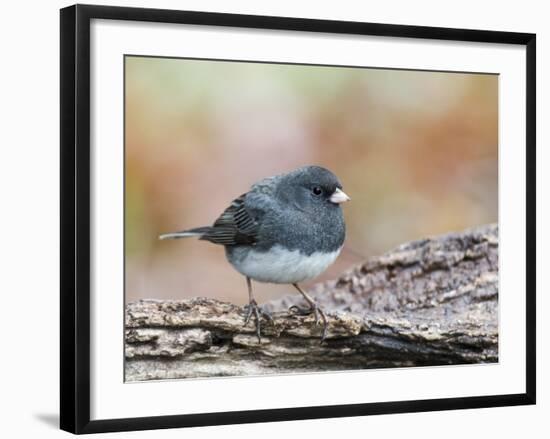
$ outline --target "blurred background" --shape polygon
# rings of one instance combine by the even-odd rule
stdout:
[[[136,57],[125,58],[125,206],[126,302],[142,298],[174,299],[197,296],[214,297],[242,305],[248,301],[245,279],[226,262],[223,247],[194,239],[158,241],[159,233],[212,224],[229,203],[259,179],[311,163],[327,167],[339,177],[352,201],[343,206],[347,227],[346,245],[336,263],[314,282],[332,278],[368,256],[382,253],[403,242],[497,221],[498,205],[498,76],[493,75],[287,65]],[[255,283],[255,297],[261,302],[292,292],[293,287]]]

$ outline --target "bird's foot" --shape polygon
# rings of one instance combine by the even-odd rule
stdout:
[[[247,311],[245,318],[244,326],[246,326],[251,318],[252,314],[254,314],[256,322],[256,333],[258,340],[259,344],[261,344],[261,325],[260,321],[262,316],[272,324],[273,324],[273,318],[271,314],[260,307],[255,300],[251,300],[245,307]]]
[[[294,305],[289,308],[289,311],[295,314],[300,315],[309,315],[314,314],[315,318],[315,324],[319,326],[321,319],[323,322],[323,329],[321,337],[321,343],[325,340],[328,330],[328,323],[325,312],[316,304],[314,303],[309,307],[301,307]]]

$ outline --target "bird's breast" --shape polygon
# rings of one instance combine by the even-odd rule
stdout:
[[[239,247],[227,248],[227,257],[230,263],[242,274],[260,282],[288,284],[302,282],[317,277],[330,265],[334,262],[340,252],[341,248],[331,252],[314,252],[309,255],[303,253],[298,250],[288,250],[278,244],[265,251],[256,249],[252,247]]]

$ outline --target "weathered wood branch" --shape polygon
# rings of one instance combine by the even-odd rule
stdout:
[[[311,293],[328,315],[328,338],[321,344],[319,340],[321,327],[315,325],[313,316],[300,316],[287,310],[293,305],[305,306],[300,295],[294,294],[269,303],[264,307],[273,312],[274,322],[262,321],[262,343],[258,344],[253,321],[244,327],[244,308],[212,299],[198,298],[175,301],[141,300],[128,304],[126,312],[126,381],[172,378],[261,374],[373,368],[494,362],[498,361],[498,231],[497,225],[488,225],[458,233],[407,243],[379,257],[374,257],[345,273],[337,280],[318,285]]]

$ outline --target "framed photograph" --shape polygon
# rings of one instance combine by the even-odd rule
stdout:
[[[61,11],[61,428],[74,433],[86,433],[535,404],[535,34],[166,10],[77,5]]]

